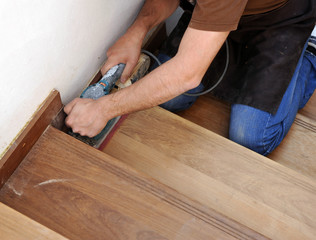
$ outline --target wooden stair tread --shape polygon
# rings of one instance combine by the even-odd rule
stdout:
[[[0,232],[1,240],[14,240],[31,239],[66,240],[64,237],[36,222],[16,211],[10,208],[2,203],[0,203]]]
[[[303,109],[301,109],[297,115],[296,119],[288,134],[278,148],[274,150],[274,152],[267,157],[278,162],[283,165],[314,179],[316,179],[316,163],[315,159],[316,153],[316,148],[312,145],[316,140],[316,94],[313,94],[310,100]],[[199,98],[195,104],[189,109],[176,114],[220,135],[228,138],[228,134],[230,113],[230,108],[229,104],[220,101],[208,95]]]
[[[163,183],[217,211],[254,230],[269,238],[276,239],[313,239],[316,234],[316,185],[314,181],[298,173],[247,149],[178,116],[159,108],[148,110],[132,114],[124,122],[103,151],[147,174]]]
[[[38,222],[71,239],[182,239],[265,239],[253,231],[190,199],[136,171],[112,157],[85,144],[50,126],[41,137],[21,164],[0,191],[0,200],[4,203]]]

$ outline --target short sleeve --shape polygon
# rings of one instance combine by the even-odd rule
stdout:
[[[236,30],[240,19],[244,11],[247,4],[248,0],[198,0],[193,12],[192,18],[189,25],[190,27],[201,30],[216,31],[229,31]]]

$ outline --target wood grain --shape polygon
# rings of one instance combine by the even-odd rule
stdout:
[[[261,235],[188,198],[140,173],[104,153],[93,148],[53,128],[48,128],[16,171],[2,189],[0,193],[0,200],[20,212],[30,217],[38,222],[71,239],[158,239],[250,239],[264,239]]]
[[[21,162],[47,127],[59,112],[62,107],[60,96],[58,91],[53,90],[47,98],[23,131],[11,147],[6,153],[0,161],[0,189]]]
[[[301,173],[309,177],[316,179],[316,173],[315,148],[313,143],[316,141],[315,128],[316,130],[316,94],[314,94],[304,108],[300,110],[288,134],[277,149],[267,157],[283,165]],[[220,135],[228,138],[230,111],[229,105],[208,95],[200,97],[194,105],[189,109],[176,114],[180,116]]]
[[[203,204],[218,211],[223,214],[271,239],[314,239],[316,232],[316,185],[314,181],[264,157],[230,141],[199,126],[159,108],[149,110],[129,115],[128,119],[124,122],[103,151],[164,183],[169,186]]]
[[[36,222],[16,211],[1,203],[0,204],[0,234],[1,240],[25,240],[36,239],[41,240],[39,239],[56,240],[65,240],[67,239],[40,224]]]

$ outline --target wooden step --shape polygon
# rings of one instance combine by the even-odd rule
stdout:
[[[10,208],[2,203],[0,203],[0,232],[1,240],[19,240],[36,239],[59,240],[67,240],[64,237],[36,222],[16,211]]]
[[[138,172],[112,157],[85,144],[50,126],[40,138],[14,173],[0,191],[0,201],[40,223],[70,239],[105,239],[109,240],[144,239],[174,239],[265,239],[263,236],[201,204],[192,200]]]
[[[316,149],[313,144],[316,140],[316,93],[315,93],[305,107],[301,110],[299,112],[294,123],[291,128],[288,134],[278,148],[271,154],[267,157],[281,164],[312,178],[316,179]],[[228,136],[230,107],[228,104],[207,95],[200,97],[194,105],[190,109],[178,113],[178,115],[197,124],[218,134],[227,138]]]
[[[159,108],[152,109],[132,114],[127,118],[106,147],[104,151],[125,163],[153,177],[159,181],[175,189],[180,193],[197,201],[210,208],[214,209],[238,222],[271,239],[314,239],[316,235],[316,186],[315,181],[247,149],[178,116]]]

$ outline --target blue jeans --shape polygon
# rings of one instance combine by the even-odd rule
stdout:
[[[229,138],[233,141],[242,145],[254,151],[263,155],[267,155],[273,151],[281,142],[288,132],[292,124],[299,109],[303,108],[313,93],[316,87],[316,57],[313,53],[306,51],[307,43],[305,48],[297,65],[295,72],[279,106],[277,113],[273,115],[269,113],[246,105],[236,104],[232,104],[231,109],[231,113],[229,134]],[[196,99],[181,95],[160,106],[174,112],[185,109],[191,106]],[[200,85],[200,86],[192,90],[192,92],[199,92],[204,87]],[[316,38],[312,37],[309,41],[316,44]]]
[[[277,112],[275,115],[259,110],[249,106],[238,104],[233,104],[231,107],[231,113],[229,134],[229,138],[233,141],[238,143],[254,151],[263,155],[267,155],[273,151],[281,142],[285,137],[294,121],[294,120],[299,109],[303,108],[313,93],[316,87],[316,56],[310,52],[305,50],[308,44],[306,44],[290,83],[283,97]],[[316,39],[311,37],[310,41],[316,43]]]

